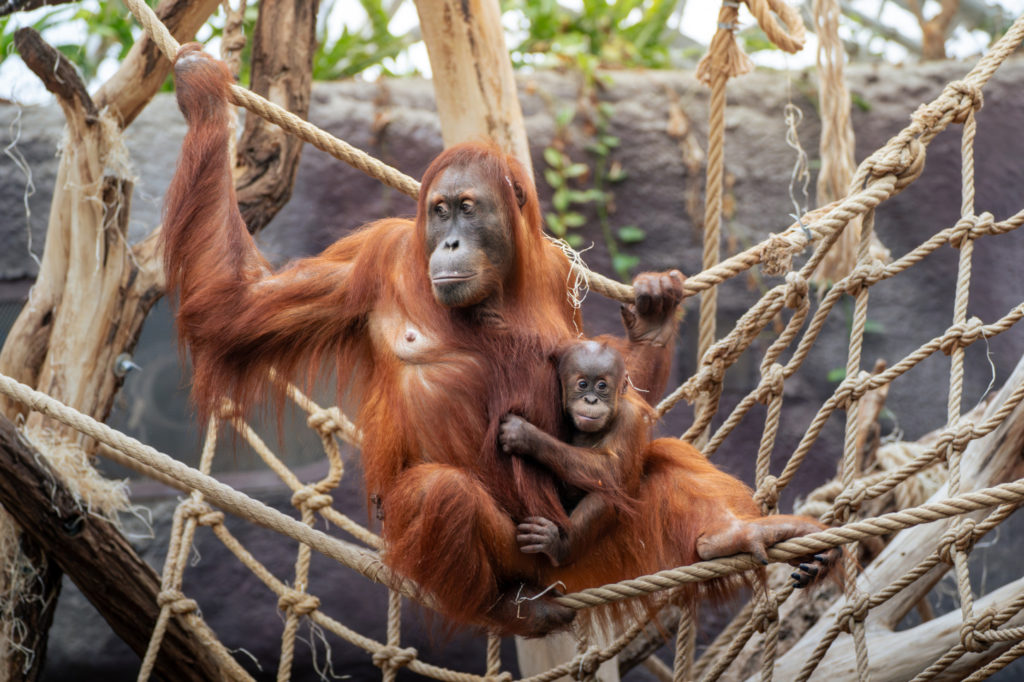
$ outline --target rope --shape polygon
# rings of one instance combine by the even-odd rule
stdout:
[[[825,530],[776,544],[767,553],[771,561],[780,562],[817,553],[849,542],[858,541],[868,537],[890,534],[906,528],[1002,504],[1019,505],[1024,499],[1024,478],[1003,484],[940,501]],[[557,598],[558,603],[570,608],[580,609],[609,604],[696,582],[700,582],[731,575],[762,566],[752,555],[743,554],[667,570],[614,584],[580,591]]]
[[[845,408],[847,420],[838,491],[826,518],[845,525],[780,543],[769,550],[769,557],[778,562],[937,520],[953,518],[932,554],[874,596],[861,592],[851,551],[847,553],[846,602],[798,677],[807,680],[840,632],[853,634],[859,679],[869,679],[864,622],[869,612],[941,564],[950,564],[955,572],[962,619],[960,642],[916,678],[933,679],[965,653],[1024,638],[1024,627],[1002,627],[1024,608],[1024,592],[998,608],[975,613],[967,557],[976,542],[1024,503],[1024,479],[967,493],[961,491],[963,455],[970,441],[993,432],[1024,400],[1024,384],[1017,386],[981,425],[962,417],[963,356],[967,346],[1005,331],[1024,316],[1023,303],[989,326],[967,314],[974,240],[1024,225],[1024,210],[999,223],[989,214],[975,215],[973,145],[983,86],[1024,37],[1023,16],[963,80],[949,84],[938,98],[916,110],[909,126],[859,165],[847,196],[808,214],[803,222],[720,264],[717,258],[720,209],[722,136],[715,135],[710,153],[705,228],[709,235],[703,272],[686,280],[686,295],[712,291],[717,284],[759,263],[778,275],[791,269],[792,256],[814,241],[819,244],[804,266],[762,297],[725,337],[715,342],[713,305],[708,304],[709,334],[701,328],[701,368],[657,408],[662,414],[681,398],[704,401],[691,432],[705,433],[716,408],[724,373],[786,306],[793,311],[783,331],[764,354],[759,384],[737,407],[706,446],[713,452],[755,402],[768,406],[756,466],[757,500],[771,512],[833,411]],[[488,640],[485,678],[432,666],[419,660],[415,649],[400,647],[401,595],[424,601],[413,585],[390,574],[375,554],[312,529],[317,513],[376,548],[381,539],[331,509],[331,494],[344,472],[336,437],[358,444],[360,431],[336,408],[323,410],[291,386],[288,394],[310,412],[309,425],[319,432],[330,464],[328,475],[312,485],[300,482],[243,421],[231,423],[291,489],[302,522],[286,517],[208,476],[217,428],[211,423],[198,472],[5,376],[0,375],[0,392],[121,452],[142,468],[179,482],[194,491],[176,510],[158,601],[161,611],[138,677],[147,680],[171,616],[204,633],[194,602],[181,592],[181,580],[196,526],[204,525],[277,595],[286,617],[277,679],[289,679],[297,626],[302,617],[369,651],[387,681],[402,667],[443,680],[501,680],[499,640]],[[859,371],[870,287],[907,269],[947,242],[961,251],[953,319],[947,331],[888,369],[872,374]],[[865,477],[857,428],[861,397],[905,373],[938,350],[951,357],[946,425],[931,444],[891,471]],[[875,207],[913,182],[923,170],[926,146],[951,123],[962,124],[962,209],[959,221],[887,267],[872,258],[870,249]],[[855,298],[847,377],[824,404],[779,476],[772,476],[770,466],[786,379],[798,369],[819,334],[826,317],[844,292]],[[320,601],[307,591],[310,553],[314,549],[390,587],[387,642],[367,639],[320,612]],[[576,609],[606,604],[761,566],[747,554],[682,567],[561,597],[558,602]],[[756,629],[765,632],[761,663],[762,679],[773,679],[781,608],[792,588],[765,591],[747,607],[742,625],[729,625],[729,646],[714,646],[712,663],[695,668],[706,680],[719,677]],[[416,182],[240,87],[232,88],[232,100],[410,195],[419,193]],[[206,501],[299,541],[293,588],[284,584],[263,567],[226,531],[222,514],[207,507]],[[853,520],[862,503],[889,491],[943,457],[948,463],[950,498],[863,520]],[[726,0],[719,15],[720,28],[698,73],[712,85],[712,131],[723,111],[725,81],[750,66],[734,42],[738,2]],[[856,267],[837,282],[810,317],[806,283],[853,221],[863,219]],[[751,10],[772,42],[792,52],[803,44],[803,27],[794,10],[779,0],[747,0]],[[617,654],[647,623],[637,623],[604,650],[590,645],[583,638],[576,658],[530,680],[552,680],[562,675],[591,680],[601,662]],[[167,57],[173,58],[180,46],[141,0],[125,1]],[[692,678],[695,617],[686,609],[677,638],[676,678]],[[632,288],[600,278],[575,261],[572,268],[600,293],[631,302]],[[1019,642],[969,679],[992,673],[1024,653]],[[778,362],[809,317],[810,321],[789,362]],[[994,507],[981,522],[962,515]],[[246,675],[228,655],[240,677]]]
[[[207,497],[212,503],[223,509],[264,527],[309,545],[326,556],[361,573],[372,581],[391,585],[406,596],[415,597],[415,590],[409,581],[393,576],[376,555],[315,530],[182,463],[79,412],[0,373],[0,391],[30,408],[55,419],[121,452],[142,464],[174,478]]]

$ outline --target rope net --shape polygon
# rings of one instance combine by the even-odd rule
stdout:
[[[702,306],[700,367],[657,406],[661,416],[684,399],[696,405],[696,419],[684,437],[702,443],[704,454],[711,456],[757,403],[767,408],[756,464],[756,498],[766,514],[776,512],[780,495],[793,481],[833,412],[847,412],[843,452],[836,480],[813,493],[803,509],[835,527],[775,545],[767,555],[775,563],[841,545],[849,546],[906,529],[925,530],[913,566],[879,584],[863,573],[848,551],[844,593],[813,627],[813,646],[780,651],[779,628],[791,610],[793,590],[774,575],[695,662],[694,657],[695,612],[686,611],[680,619],[674,672],[656,664],[649,667],[662,678],[714,680],[726,676],[745,646],[760,650],[762,679],[810,679],[827,655],[848,658],[850,674],[868,680],[872,666],[870,639],[865,623],[920,586],[922,577],[954,570],[960,607],[959,638],[914,680],[934,679],[974,656],[993,650],[967,679],[983,679],[1024,654],[1024,585],[1020,579],[992,595],[976,600],[967,559],[973,547],[1024,502],[1024,479],[972,491],[970,476],[1014,423],[1023,423],[1024,371],[1020,366],[995,398],[963,413],[964,349],[1007,331],[1024,316],[1024,301],[990,322],[967,316],[974,242],[1008,233],[1024,224],[1024,209],[1002,221],[975,209],[973,148],[984,85],[1024,38],[1023,16],[964,79],[949,84],[936,99],[918,108],[907,127],[859,165],[846,194],[752,248],[719,262],[716,245],[706,250],[705,269],[685,281],[686,295],[713,292],[717,285],[759,264],[766,274],[785,275],[785,281],[766,292],[723,338],[715,340],[713,295]],[[192,492],[177,506],[158,600],[161,610],[138,679],[149,679],[169,618],[198,628],[197,604],[181,588],[194,533],[204,526],[276,596],[284,616],[278,679],[289,680],[299,625],[303,618],[366,651],[388,681],[402,668],[439,680],[504,680],[497,637],[488,638],[484,676],[447,669],[421,660],[416,649],[401,646],[401,598],[419,598],[413,585],[391,574],[379,559],[380,537],[332,507],[332,494],[345,475],[339,441],[359,446],[359,429],[336,407],[323,408],[292,385],[287,396],[308,414],[307,425],[319,434],[330,469],[322,479],[306,483],[293,474],[248,424],[239,419],[211,420],[198,469],[193,469],[2,374],[0,392],[95,439],[145,473]],[[949,327],[891,366],[862,372],[862,352],[871,287],[897,276],[948,243],[960,251],[955,300]],[[871,248],[877,207],[920,176],[929,143],[952,123],[961,124],[962,208],[959,220],[888,264],[876,259]],[[940,351],[951,359],[946,424],[919,442],[882,446],[876,460],[888,463],[870,470],[863,460],[863,417],[889,384]],[[785,384],[800,368],[843,293],[855,299],[845,378],[821,407],[779,474],[769,467],[781,416]],[[389,588],[386,641],[370,639],[324,613],[308,579],[313,550]],[[299,520],[281,513],[210,477],[217,435],[230,427],[290,489]],[[566,607],[585,609],[759,567],[753,557],[742,555],[694,564],[560,597]],[[406,193],[418,192],[418,183],[237,86],[233,100]],[[299,541],[291,581],[275,576],[238,541],[223,523],[226,511]],[[712,431],[725,373],[784,310],[788,320],[759,360],[760,381]],[[699,72],[712,86],[712,121],[721,116],[726,80],[748,69],[732,39],[738,3],[727,1],[711,53]],[[593,679],[599,664],[616,656],[649,625],[638,621],[606,646],[595,646],[581,633],[576,657],[528,680]],[[856,265],[812,305],[807,282],[852,223],[859,224]],[[778,45],[796,49],[803,37],[802,25],[785,4],[750,0],[752,11]],[[141,0],[125,2],[169,58],[179,46]],[[576,272],[592,289],[618,300],[631,301],[632,289],[592,273],[576,259]],[[719,220],[712,189],[721,183],[721,135],[712,137],[708,168],[709,219]],[[876,502],[896,493],[901,509],[888,513],[863,514]],[[355,543],[315,530],[318,519],[347,534]],[[248,675],[222,648],[215,648],[240,680]],[[814,249],[800,269],[792,269],[792,258],[812,244]],[[928,499],[922,482],[929,479],[944,486]],[[788,33],[777,26],[776,15],[790,28]],[[941,521],[945,530],[922,526]]]

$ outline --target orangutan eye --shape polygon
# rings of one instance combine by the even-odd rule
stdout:
[[[605,391],[608,387],[607,383],[603,380],[598,382],[596,386],[599,391]]]
[[[434,210],[435,214],[439,217],[443,219],[448,217],[449,213],[449,209],[444,202],[440,202],[434,206]]]
[[[582,379],[577,382],[577,385],[578,389],[582,390],[586,390],[588,387],[588,383],[586,380]]]
[[[462,213],[468,215],[472,213],[475,205],[473,201],[469,200],[463,200],[460,205],[460,209]]]

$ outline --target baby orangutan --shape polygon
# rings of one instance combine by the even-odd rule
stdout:
[[[626,481],[636,480],[641,474],[641,450],[647,444],[652,412],[650,407],[629,389],[625,364],[621,355],[609,345],[595,341],[582,341],[571,345],[559,355],[558,368],[564,415],[564,441],[547,434],[520,417],[510,414],[502,421],[499,438],[503,452],[534,459],[552,471],[556,478],[569,487],[563,496],[571,510],[568,527],[563,530],[547,518],[536,516],[527,518],[518,525],[517,539],[523,552],[546,554],[554,567],[570,564],[614,521],[618,512],[635,513],[633,501],[623,487]]]
[[[630,387],[623,357],[605,342],[587,340],[567,346],[558,357],[558,375],[562,389],[563,427],[560,441],[520,417],[508,414],[501,422],[499,441],[503,452],[537,461],[568,487],[565,501],[571,512],[565,529],[541,516],[528,517],[518,524],[517,540],[523,553],[546,554],[554,568],[553,578],[563,572],[557,569],[576,563],[595,564],[588,569],[577,565],[574,570],[593,570],[610,579],[618,552],[606,546],[608,536],[647,538],[643,546],[656,560],[649,566],[652,571],[748,551],[763,563],[768,563],[766,549],[774,543],[825,528],[812,518],[787,515],[763,516],[745,484],[714,467],[698,450],[678,439],[649,440],[654,412]],[[791,562],[799,568],[792,574],[796,587],[804,587],[825,574],[839,555],[838,550]],[[629,526],[632,532],[612,532],[614,524]],[[662,491],[657,497],[643,491],[652,487]]]

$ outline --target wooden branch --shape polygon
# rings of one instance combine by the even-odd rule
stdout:
[[[866,627],[867,647],[870,661],[868,674],[870,679],[891,681],[911,679],[960,642],[961,614],[958,608],[939,617],[909,629],[894,632],[879,628]],[[835,642],[812,676],[810,680],[853,680],[858,678],[855,648],[851,637],[845,634]],[[967,653],[934,679],[947,680],[962,680],[1008,649],[1020,640],[994,642],[984,652]],[[974,606],[976,615],[991,607],[998,609],[1005,606],[1024,593],[1023,577],[977,600]],[[774,680],[793,680],[800,667],[778,665],[774,670]],[[1014,628],[1024,626],[1024,612],[1019,612],[1000,629]],[[760,678],[754,675],[747,682],[754,682]]]
[[[107,106],[123,127],[127,127],[140,113],[164,83],[170,73],[171,65],[148,36],[143,36],[134,44],[118,70],[96,93],[95,100],[101,110]],[[179,42],[187,42],[219,6],[218,0],[162,0],[156,9],[157,14]]]
[[[29,537],[69,576],[115,631],[140,657],[144,654],[159,613],[157,601],[161,583],[153,569],[138,556],[119,532],[109,523],[81,508],[45,463],[45,459],[31,448],[7,418],[0,419],[0,502]],[[207,634],[184,627],[177,616],[170,621],[154,671],[164,680],[239,680],[236,670],[224,664],[213,654]]]
[[[45,6],[53,6],[63,4],[67,4],[76,0],[0,0],[0,17],[7,16],[17,12],[25,12]]]
[[[88,119],[95,119],[98,110],[74,66],[63,54],[45,42],[39,33],[31,27],[23,27],[16,32],[14,42],[21,58],[32,72],[40,78],[47,90],[56,96],[62,107],[77,109]]]
[[[1003,482],[1016,473],[1024,443],[1024,405],[1018,405],[1002,424],[984,438],[972,441],[964,451],[961,464],[961,491],[969,491]],[[908,528],[899,533],[863,572],[858,582],[867,593],[872,594],[905,574],[935,550],[942,535],[950,525],[951,519]],[[871,652],[886,648],[885,641],[896,642],[900,633],[892,632],[901,619],[924,598],[949,569],[951,565],[940,562],[937,566],[889,600],[869,612],[867,623],[869,630],[891,638],[879,640]],[[775,679],[792,679],[835,619],[845,600],[837,599],[794,646],[778,659]],[[1022,358],[1006,383],[975,423],[980,423],[996,412],[1010,394],[1024,382],[1024,358]],[[928,664],[918,648],[909,647],[902,653],[922,670]],[[932,496],[931,502],[949,497],[948,487],[944,486]],[[820,670],[830,670],[828,662],[843,653],[830,653]],[[841,651],[849,642],[847,638],[832,645],[834,650]],[[977,519],[985,514],[977,512],[965,516]],[[758,645],[755,639],[748,647]]]
[[[531,157],[514,77],[505,42],[498,0],[417,0],[416,5],[433,75],[435,98],[442,126],[442,135],[446,148],[461,142],[483,138],[492,140],[508,153],[512,154],[532,173]]]
[[[316,16],[318,2],[306,0],[260,2],[258,20],[252,45],[252,90],[302,118],[308,118],[312,78],[312,62],[316,47],[315,36]],[[237,148],[236,173],[236,187],[239,207],[250,232],[254,233],[262,229],[290,199],[304,143],[275,125],[250,112],[246,116],[243,134]]]

